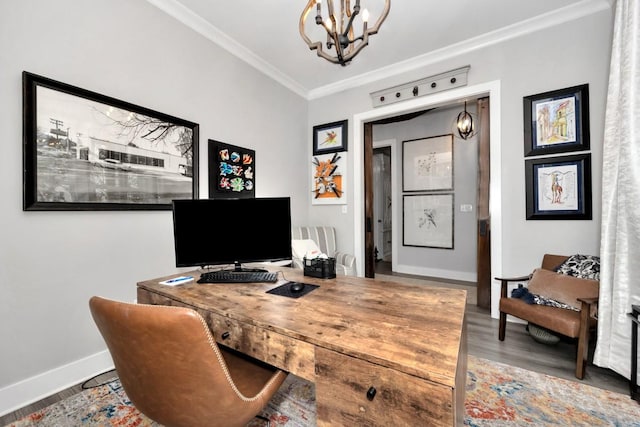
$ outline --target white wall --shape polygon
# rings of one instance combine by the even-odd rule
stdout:
[[[478,147],[475,135],[465,141],[454,133],[453,144],[453,173],[454,183],[452,191],[441,191],[436,193],[454,193],[454,244],[452,249],[403,246],[403,195],[422,194],[426,192],[412,193],[403,193],[402,174],[402,149],[403,141],[432,137],[452,133],[456,117],[464,107],[459,104],[452,106],[445,106],[428,112],[411,120],[396,123],[373,125],[373,141],[395,139],[398,146],[399,155],[392,158],[395,167],[401,175],[400,179],[392,180],[392,191],[396,193],[398,202],[392,205],[394,230],[393,249],[394,271],[402,273],[469,281],[476,281],[476,249],[477,245],[476,224],[476,204],[478,161]],[[463,203],[473,207],[472,212],[462,212],[460,207]],[[473,103],[466,109],[475,115],[476,107]]]
[[[2,201],[0,243],[0,415],[95,374],[110,362],[88,309],[88,298],[94,294],[133,302],[136,282],[175,272],[171,211],[63,212],[22,212],[22,117],[21,72],[25,70],[200,124],[200,196],[207,197],[206,143],[209,138],[257,150],[256,196],[291,196],[293,221],[305,224],[307,215],[307,170],[300,161],[307,154],[307,101],[271,80],[145,1],[117,0],[24,0],[0,2],[0,139],[3,149],[0,158],[0,197]]]
[[[373,110],[368,93],[470,64],[469,86],[499,81],[500,114],[495,120],[500,143],[498,166],[502,179],[493,200],[500,200],[493,214],[500,217],[504,232],[492,242],[502,248],[493,273],[524,274],[537,265],[543,253],[599,253],[602,138],[612,22],[610,9],[560,25],[456,54],[444,55],[418,69],[407,70],[398,75],[307,102],[243,63],[144,1],[118,0],[26,0],[0,3],[0,134],[4,149],[0,158],[1,200],[0,275],[0,415],[83,379],[107,365],[103,344],[90,317],[86,301],[95,294],[126,300],[135,299],[135,282],[174,271],[170,212],[22,212],[22,161],[21,72],[25,70],[199,123],[201,155],[206,152],[206,140],[210,138],[255,149],[259,171],[256,189],[257,196],[292,195],[293,223],[334,225],[338,230],[338,247],[353,254],[355,205],[363,202],[347,191],[346,214],[341,206],[310,206],[311,126],[349,118],[349,149],[362,141],[353,141],[353,117]],[[590,221],[525,221],[522,97],[588,82],[590,91],[594,218]],[[201,156],[200,195],[206,197],[206,155]],[[349,185],[354,184],[353,163],[347,173]]]
[[[489,82],[499,81],[499,98],[500,114],[495,120],[500,143],[499,157],[495,160],[492,153],[492,168],[497,167],[500,173],[499,187],[492,197],[499,203],[492,213],[494,220],[500,218],[503,233],[493,234],[492,246],[498,247],[499,259],[492,259],[492,276],[526,274],[539,264],[544,253],[572,254],[576,253],[599,254],[602,142],[605,103],[608,78],[612,25],[612,11],[608,9],[551,27],[493,44],[486,44],[459,54],[442,55],[443,59],[393,77],[311,101],[309,108],[309,125],[350,118],[350,136],[353,136],[353,117],[376,115],[368,93],[451,70],[470,64],[468,86],[480,86]],[[589,83],[592,169],[593,221],[526,221],[525,216],[525,185],[523,143],[523,97],[551,90],[583,84]],[[309,219],[335,226],[342,239],[343,251],[355,251],[355,238],[359,219],[344,220],[336,207],[312,207]],[[497,317],[497,283],[493,283],[492,296],[492,315]],[[357,205],[362,203],[351,195],[348,199],[348,210],[358,212]],[[363,178],[349,175],[350,184]],[[350,140],[350,148],[363,142]],[[447,94],[429,95],[438,99]]]

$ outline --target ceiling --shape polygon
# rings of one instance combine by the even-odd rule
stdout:
[[[368,45],[345,67],[328,62],[309,49],[298,32],[299,18],[308,0],[147,0],[151,3],[301,95],[311,99],[429,64],[465,50],[473,49],[574,19],[611,7],[611,0],[393,0],[389,14],[377,35],[370,36]],[[361,7],[380,8],[383,0],[361,0]],[[372,23],[378,17],[372,14]]]

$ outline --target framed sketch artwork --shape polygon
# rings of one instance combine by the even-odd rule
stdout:
[[[402,183],[404,192],[423,191],[453,190],[453,134],[403,141],[402,152]]]
[[[403,246],[429,247],[433,248],[454,249],[454,194],[442,194],[403,195]]]
[[[567,152],[587,150],[590,146],[589,117],[589,105],[588,84],[577,86],[524,97],[524,150],[525,156],[531,156]]]
[[[23,210],[171,210],[173,199],[190,199],[198,196],[198,124],[27,72],[23,72]]]
[[[338,152],[347,151],[348,124],[348,120],[334,122],[320,125],[313,126],[313,155],[318,155]]]
[[[590,154],[581,154],[577,155],[525,160],[526,182],[526,220],[559,220],[563,219],[586,220],[592,220],[591,180],[591,161]]]

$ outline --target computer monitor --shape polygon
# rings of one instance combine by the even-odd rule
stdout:
[[[288,260],[292,258],[290,198],[286,197],[272,198],[217,199],[182,199],[173,201],[173,219],[176,267],[182,267],[233,264],[235,271],[243,271],[241,263]]]

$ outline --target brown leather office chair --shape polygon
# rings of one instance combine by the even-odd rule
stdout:
[[[203,318],[195,310],[181,307],[124,303],[93,296],[89,303],[93,318],[108,347],[124,390],[135,407],[151,419],[168,427],[179,426],[244,426],[261,411],[286,378],[287,373],[262,363],[225,350],[218,346]]]

